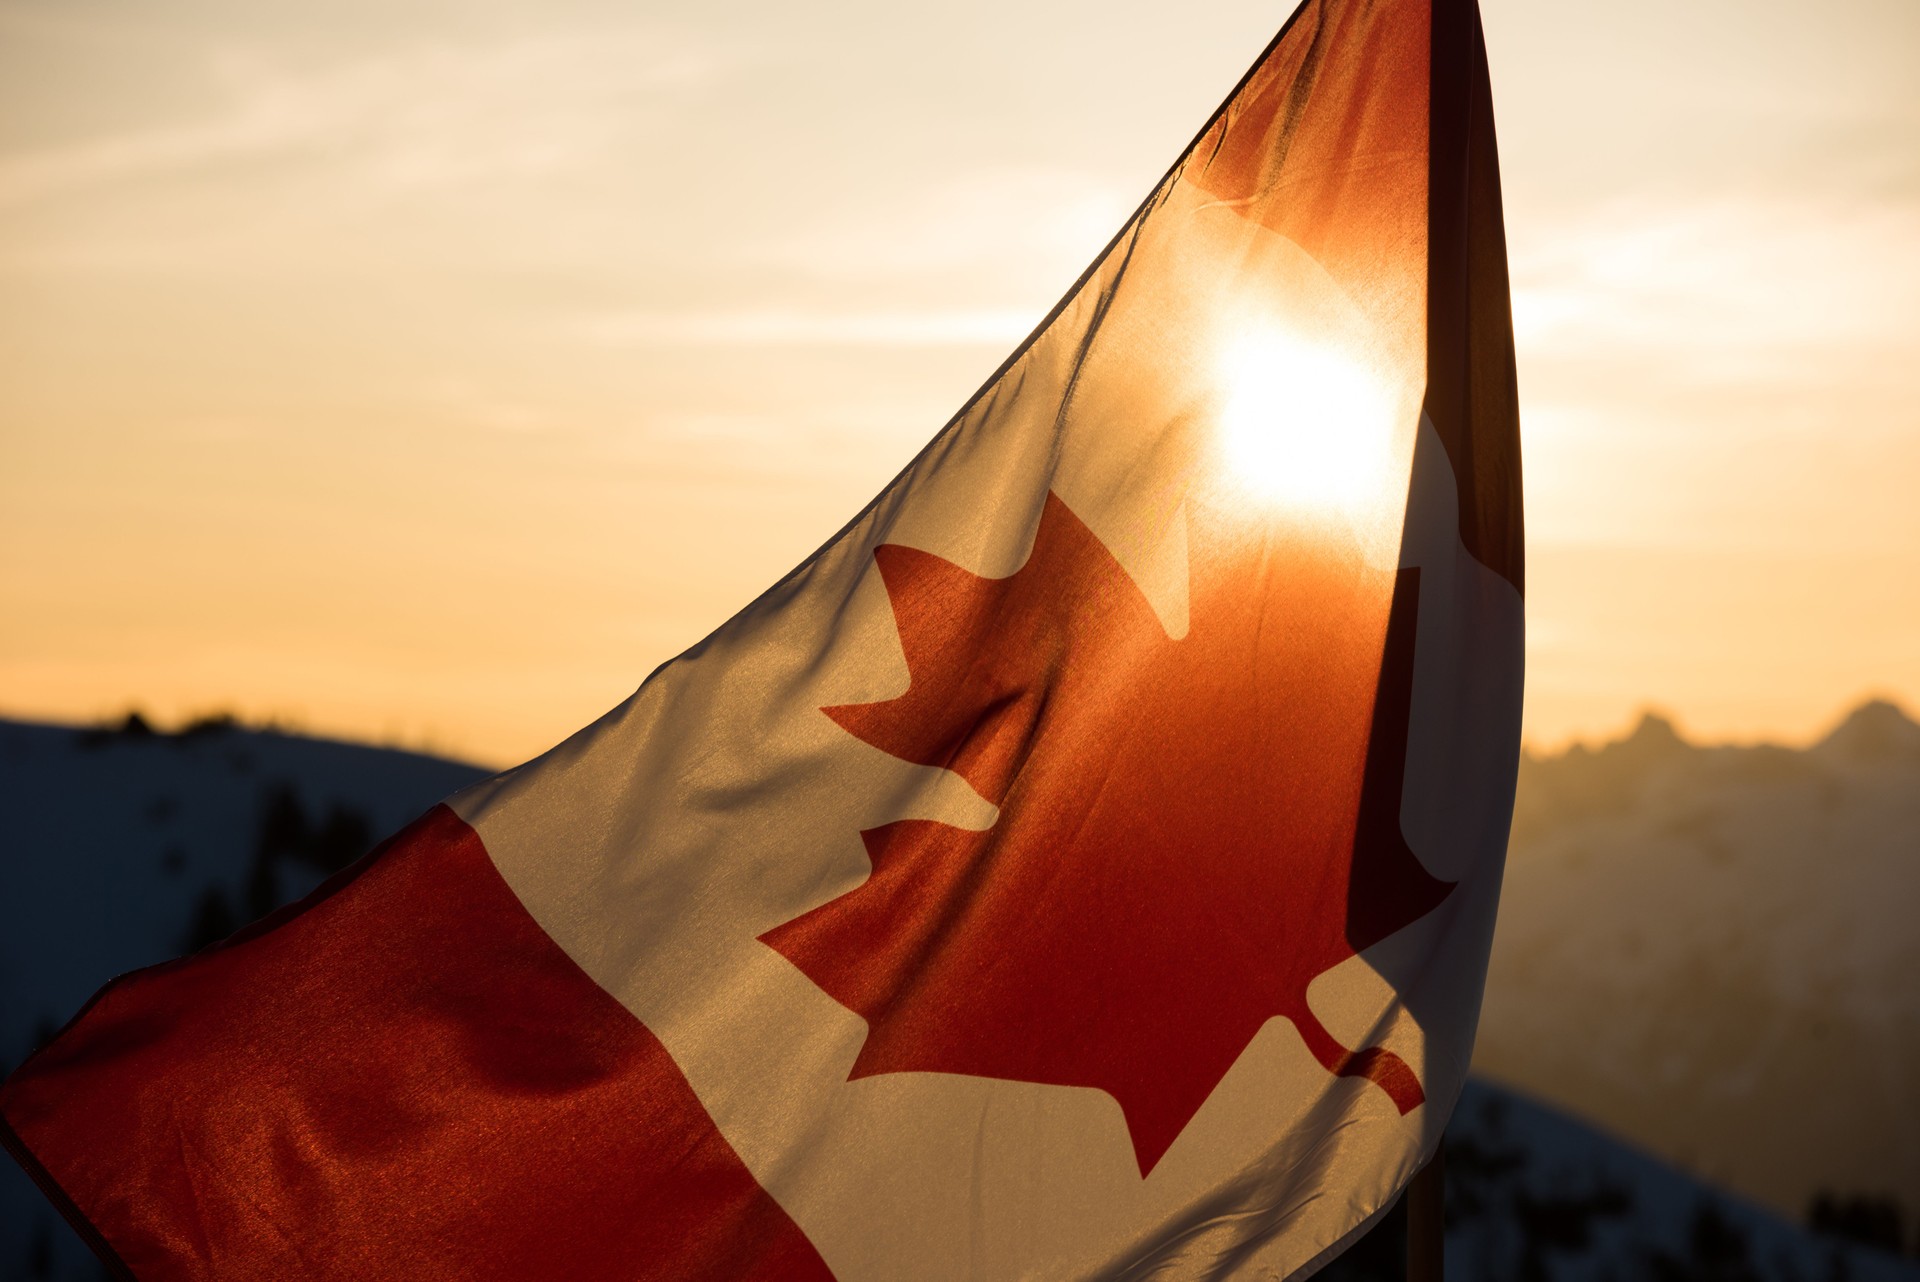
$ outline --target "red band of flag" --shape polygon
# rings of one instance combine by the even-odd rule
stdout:
[[[500,878],[476,833],[444,806],[435,808],[368,859],[285,914],[201,955],[129,975],[104,990],[68,1030],[8,1080],[0,1100],[17,1153],[86,1233],[144,1282],[191,1278],[544,1279],[831,1276],[808,1240],[744,1167],[659,1041],[548,938]]]

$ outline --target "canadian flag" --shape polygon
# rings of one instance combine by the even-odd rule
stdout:
[[[6,1143],[112,1265],[139,1279],[1306,1276],[1366,1228],[1434,1150],[1467,1069],[1500,882],[1518,748],[1523,632],[1518,429],[1498,178],[1483,46],[1472,0],[1308,0],[1081,281],[922,453],[833,540],[610,713],[545,755],[451,798],[309,898],[198,955],[116,980],[0,1089]]]

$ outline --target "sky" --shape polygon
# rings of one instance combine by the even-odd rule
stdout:
[[[1285,19],[1285,5],[977,0],[969,6],[466,0],[299,5],[240,0],[0,0],[0,715],[93,720],[138,706],[163,724],[214,710],[509,765],[599,715],[831,536],[937,430],[1077,277]],[[1871,693],[1920,706],[1920,7],[1910,0],[1484,1],[1504,175],[1527,473],[1529,630],[1526,736],[1538,748],[1615,734],[1653,706],[1702,739],[1806,741]]]

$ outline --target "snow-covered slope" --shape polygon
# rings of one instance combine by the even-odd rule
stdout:
[[[1470,1084],[1448,1129],[1445,1145],[1447,1204],[1446,1273],[1455,1282],[1680,1282],[1887,1282],[1920,1279],[1920,1262],[1812,1236],[1758,1205],[1700,1182],[1651,1156],[1515,1092],[1478,1080]]]
[[[4,897],[0,897],[0,1065],[23,1059],[34,1031],[64,1022],[107,978],[173,957],[299,895],[447,794],[486,773],[477,768],[419,755],[215,724],[179,735],[94,730],[0,722],[0,813],[4,813]]]
[[[1876,701],[1859,709],[1815,747],[1693,747],[1653,716],[1621,742],[1523,762],[1514,832],[1476,1057],[1476,1069],[1600,1123],[1691,1171],[1798,1216],[1820,1192],[1888,1197],[1920,1211],[1920,729],[1893,705]]]
[[[10,1069],[114,975],[168,959],[214,939],[308,889],[441,798],[486,773],[472,766],[407,753],[209,723],[179,735],[156,735],[137,721],[110,731],[0,721],[0,1072]],[[14,1164],[0,1156],[0,1279],[99,1276],[91,1257]]]

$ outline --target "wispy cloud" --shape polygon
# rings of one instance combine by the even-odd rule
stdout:
[[[1028,271],[1036,267],[1065,273],[1050,285],[1062,290],[1120,227],[1141,194],[1124,191],[1108,176],[1062,168],[972,168],[910,190],[881,188],[858,203],[829,207],[781,237],[760,241],[747,252],[768,265],[841,279],[891,278],[903,273],[931,273],[990,266]]]
[[[557,420],[553,410],[502,394],[467,378],[448,377],[426,381],[419,387],[419,399],[426,408],[460,423],[506,433],[538,432],[552,427]]]
[[[1822,202],[1775,198],[1616,206],[1516,245],[1513,260],[1515,325],[1522,358],[1570,359],[1630,355],[1641,361],[1690,369],[1699,378],[1773,381],[1810,363],[1916,351],[1920,326],[1912,301],[1920,295],[1920,205]]]
[[[1009,346],[1025,337],[1043,315],[1043,311],[1016,308],[956,310],[836,312],[770,308],[697,312],[625,312],[598,317],[586,323],[584,330],[589,339],[608,346],[672,345],[785,347],[806,346],[925,347],[967,345]]]
[[[199,177],[242,162],[255,168],[289,159],[344,165],[390,187],[430,186],[501,174],[535,176],[590,164],[614,151],[633,111],[612,109],[614,102],[700,86],[723,73],[728,62],[713,52],[636,27],[611,31],[569,31],[536,37],[467,44],[427,44],[355,58],[318,70],[297,70],[239,48],[214,51],[204,72],[226,104],[203,116],[107,131],[76,141],[0,153],[0,209],[131,184]]]

